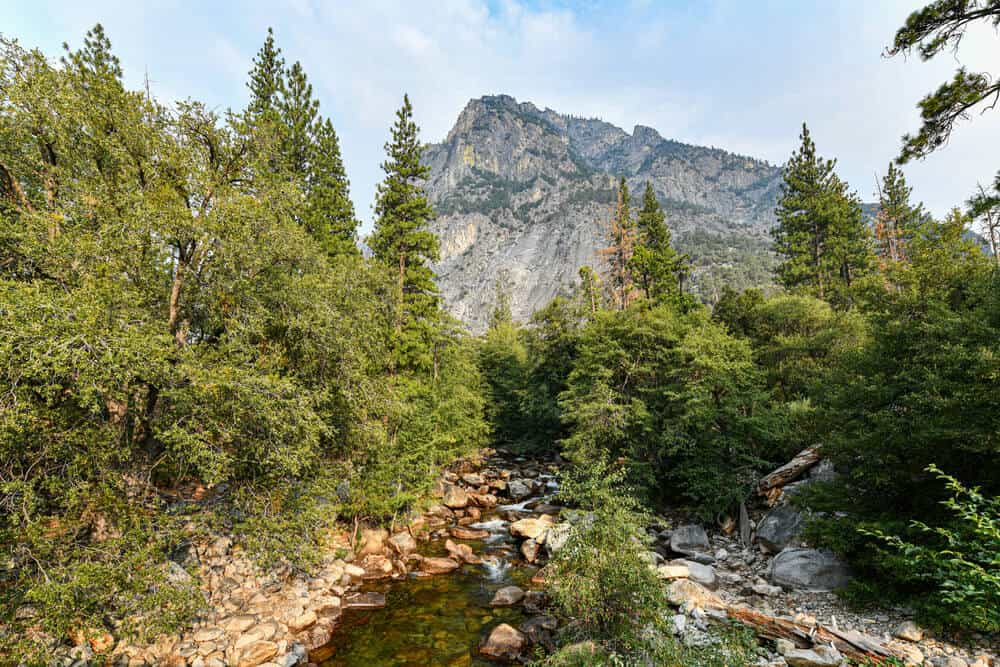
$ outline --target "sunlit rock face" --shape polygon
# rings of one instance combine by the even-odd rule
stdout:
[[[638,207],[647,181],[653,186],[680,248],[692,252],[696,265],[691,286],[703,298],[712,299],[723,274],[737,269],[747,256],[770,262],[768,236],[780,180],[780,168],[759,160],[668,140],[651,128],[637,125],[631,134],[602,120],[572,117],[501,95],[471,100],[444,141],[427,147],[424,160],[433,169],[426,188],[439,215],[432,228],[441,239],[441,261],[435,266],[447,308],[476,332],[486,327],[499,286],[510,295],[514,317],[523,320],[558,294],[571,290],[583,264],[599,268],[618,177],[624,176],[633,194],[633,207]]]

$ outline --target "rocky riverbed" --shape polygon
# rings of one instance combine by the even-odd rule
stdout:
[[[261,574],[229,536],[220,535],[191,547],[185,567],[173,567],[172,576],[182,578],[196,570],[210,608],[190,632],[145,646],[118,644],[111,664],[123,666],[237,667],[477,665],[489,661],[517,662],[533,654],[536,646],[551,648],[558,626],[542,590],[547,559],[564,545],[574,531],[594,518],[552,503],[557,486],[557,461],[528,459],[490,450],[475,460],[458,461],[435,485],[436,503],[395,529],[359,529],[333,540],[321,567],[311,575],[281,569]],[[713,625],[740,609],[785,620],[804,630],[799,642],[764,641],[758,665],[816,667],[842,664],[844,658],[836,649],[810,638],[826,630],[888,647],[908,664],[932,667],[988,667],[996,664],[996,638],[936,636],[914,625],[910,609],[894,608],[860,611],[848,607],[831,591],[849,581],[850,571],[831,554],[811,549],[799,540],[803,519],[788,503],[746,514],[742,522],[703,527],[682,515],[658,518],[648,529],[650,537],[649,563],[660,575],[677,610],[670,623],[679,640],[694,644],[713,641]],[[76,667],[90,664],[94,647],[83,641],[60,664]]]

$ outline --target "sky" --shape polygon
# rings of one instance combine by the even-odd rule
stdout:
[[[949,78],[959,65],[988,71],[1000,61],[1000,36],[988,26],[970,32],[957,54],[945,53],[926,63],[916,56],[887,59],[881,54],[909,13],[925,3],[915,0],[771,0],[625,1],[469,0],[326,2],[311,0],[217,2],[88,0],[13,0],[0,9],[0,33],[57,58],[64,42],[77,49],[88,27],[102,22],[122,62],[127,83],[139,88],[147,76],[154,94],[163,101],[195,98],[221,111],[247,104],[246,75],[270,25],[288,63],[301,60],[320,102],[322,114],[331,118],[340,137],[357,213],[369,229],[374,194],[394,113],[408,92],[425,142],[442,140],[469,99],[498,92],[577,116],[598,117],[630,131],[637,123],[654,127],[666,138],[725,149],[782,164],[797,146],[801,123],[807,121],[821,155],[838,158],[838,171],[865,201],[874,200],[875,182],[899,150],[901,134],[918,128],[917,100]],[[946,148],[904,169],[916,197],[938,216],[967,199],[979,182],[989,183],[999,167],[1000,113],[997,109],[961,125]]]

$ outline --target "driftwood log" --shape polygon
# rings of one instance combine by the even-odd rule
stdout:
[[[760,636],[770,639],[787,639],[800,648],[808,648],[818,645],[832,645],[844,656],[850,659],[859,661],[866,658],[878,664],[890,658],[906,659],[905,654],[868,636],[852,631],[842,631],[819,624],[813,625],[806,625],[787,618],[772,616],[744,606],[728,606],[726,611],[729,618],[751,628]]]
[[[769,504],[773,504],[781,494],[781,488],[787,484],[797,479],[821,460],[821,445],[815,445],[805,449],[797,454],[792,460],[762,478],[758,484],[758,493],[768,499]]]

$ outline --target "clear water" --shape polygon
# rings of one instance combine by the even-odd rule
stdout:
[[[497,589],[513,584],[528,589],[528,581],[537,568],[524,564],[508,531],[508,522],[491,512],[473,526],[491,532],[486,539],[469,543],[483,562],[475,565],[464,565],[453,573],[431,577],[411,577],[403,581],[377,584],[365,588],[386,593],[386,607],[378,610],[350,611],[343,616],[329,647],[335,652],[321,667],[483,667],[494,664],[478,655],[478,643],[497,625],[506,622],[516,627],[527,618],[520,606],[508,608],[490,608],[489,603]],[[433,541],[420,549],[426,555],[446,555],[441,541]],[[532,513],[519,505],[495,508],[520,510],[525,515]]]
[[[346,612],[331,643],[336,652],[321,667],[446,667],[495,665],[478,656],[478,642],[494,627],[504,622],[517,626],[527,618],[520,608],[490,608],[489,603],[497,589],[512,584],[524,585],[532,572],[525,568],[508,568],[500,571],[479,565],[466,565],[451,574],[419,578],[373,587],[386,593],[387,603],[385,609]]]

